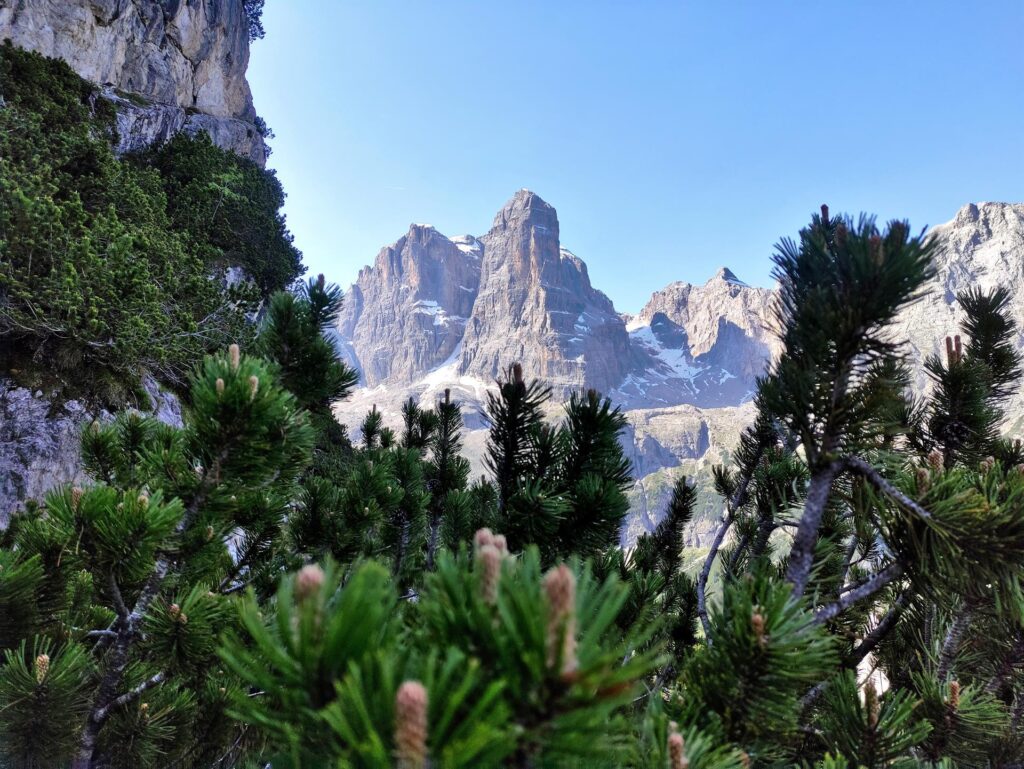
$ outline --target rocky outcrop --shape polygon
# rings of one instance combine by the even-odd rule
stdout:
[[[1017,345],[1024,350],[1024,204],[980,203],[963,206],[951,221],[933,228],[930,235],[936,239],[935,276],[919,300],[902,311],[893,329],[893,338],[908,340],[907,352],[913,364],[915,389],[923,393],[929,386],[928,378],[921,364],[926,356],[940,353],[946,335],[958,332],[963,313],[956,299],[957,292],[973,287],[987,290],[1002,286],[1011,290],[1011,313],[1017,323]],[[1017,419],[1024,417],[1024,393],[1020,393],[1011,400],[1009,411]]]
[[[115,100],[121,113],[118,122],[120,150],[134,150],[183,130],[192,133],[206,130],[217,144],[263,164],[268,153],[256,124],[256,115],[245,76],[249,55],[248,26],[243,9],[243,0],[0,0],[0,39],[10,38],[15,45],[64,60],[81,76],[102,88],[105,95]]]
[[[382,383],[409,384],[449,359],[460,344],[477,294],[480,278],[481,246],[468,235],[452,241],[429,225],[413,224],[406,235],[379,253],[373,266],[364,268],[348,293],[338,327],[341,337],[349,342],[353,355],[351,359],[361,372],[363,383],[372,388]]]
[[[462,349],[460,372],[490,381],[512,362],[522,362],[526,376],[542,378],[563,396],[571,389],[586,386],[607,392],[621,381],[631,361],[625,325],[608,298],[591,286],[585,263],[560,245],[558,219],[555,209],[529,190],[520,190],[499,212],[490,231],[480,239],[484,249],[479,291],[467,327]]]
[[[703,287],[678,281],[655,293],[637,316],[630,318],[627,326],[638,361],[628,378],[615,393],[619,400],[632,405],[652,407],[685,403],[711,408],[741,403],[749,398],[755,387],[755,379],[780,349],[773,325],[771,308],[774,294],[771,289],[752,287],[741,281],[727,268],[722,267]]]
[[[10,515],[29,499],[41,500],[47,491],[59,485],[84,481],[81,464],[80,435],[83,428],[95,419],[106,421],[112,416],[105,411],[92,411],[77,400],[66,400],[38,390],[32,391],[0,377],[0,527],[5,525]],[[177,426],[182,424],[181,406],[176,397],[165,391],[150,377],[146,375],[141,382],[150,401],[148,413],[163,422]]]

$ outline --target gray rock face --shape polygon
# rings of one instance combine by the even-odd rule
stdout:
[[[481,238],[484,253],[479,292],[467,328],[462,350],[460,372],[491,381],[513,362],[522,362],[526,376],[544,379],[560,396],[582,386],[608,391],[621,381],[630,363],[629,343],[624,324],[608,297],[591,286],[585,263],[560,245],[556,210],[531,191],[520,190],[496,216],[491,230]]]
[[[60,401],[39,391],[33,392],[0,377],[0,527],[5,525],[10,515],[29,499],[41,500],[46,492],[59,485],[86,481],[81,468],[80,437],[82,429],[96,418],[104,422],[112,417],[108,412],[92,412],[76,400]],[[182,424],[181,406],[175,396],[161,389],[151,377],[145,376],[141,384],[151,400],[149,414],[168,424],[178,426]]]
[[[772,325],[773,290],[749,286],[741,281],[727,268],[722,268],[701,287],[678,281],[655,293],[637,316],[630,318],[627,327],[639,361],[627,380],[615,393],[620,400],[633,405],[655,406],[685,403],[706,407],[735,405],[748,399],[755,386],[755,379],[779,350],[779,343]]]
[[[0,526],[5,525],[10,515],[27,499],[41,498],[45,492],[57,485],[82,481],[78,442],[80,431],[90,418],[84,407],[76,401],[68,401],[56,410],[41,392],[34,393],[24,388],[16,387],[6,380],[0,380]]]
[[[338,327],[341,337],[349,342],[353,354],[352,359],[362,373],[363,382],[371,388],[383,383],[408,384],[450,359],[460,343],[477,294],[480,278],[481,247],[474,239],[466,237],[452,241],[430,226],[413,224],[407,234],[378,254],[374,266],[364,268],[348,293]]]
[[[64,60],[82,77],[105,88],[106,94],[114,98],[123,114],[118,121],[121,150],[136,149],[179,132],[206,130],[217,144],[263,164],[266,159],[266,147],[254,124],[256,116],[245,74],[249,60],[248,27],[243,10],[243,0],[5,0],[0,3],[0,39],[10,38],[15,45]],[[132,102],[116,96],[118,91],[136,96]]]
[[[1024,350],[1024,204],[980,203],[963,206],[952,221],[933,228],[931,234],[937,240],[936,271],[935,278],[920,300],[908,307],[900,314],[893,330],[894,338],[909,340],[907,351],[915,366],[915,387],[920,393],[928,389],[928,378],[920,365],[926,356],[941,353],[946,335],[958,333],[963,314],[955,295],[966,288],[977,287],[986,290],[1001,286],[1011,290],[1011,313],[1017,323],[1017,345]],[[1015,420],[1024,417],[1024,394],[1019,393],[1011,400],[1009,411]]]

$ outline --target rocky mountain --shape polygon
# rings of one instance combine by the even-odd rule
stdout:
[[[606,296],[591,285],[584,262],[560,245],[557,212],[534,193],[522,189],[501,209],[487,235],[449,239],[432,228],[414,224],[408,234],[380,252],[374,266],[365,268],[349,293],[338,332],[340,345],[363,374],[364,386],[334,408],[337,415],[353,432],[366,412],[375,404],[393,426],[400,423],[400,404],[410,397],[429,406],[448,388],[464,403],[468,451],[479,473],[486,426],[480,412],[486,392],[506,364],[521,360],[528,374],[550,383],[559,399],[576,387],[593,387],[609,394],[625,411],[629,424],[621,438],[637,479],[623,539],[627,542],[656,524],[678,474],[709,478],[712,465],[727,461],[742,429],[752,420],[755,380],[779,351],[773,312],[774,290],[748,285],[723,267],[702,286],[676,282],[655,293],[637,316],[620,316]],[[938,244],[935,278],[920,300],[903,311],[893,333],[910,341],[906,351],[917,365],[916,389],[923,393],[928,383],[920,364],[960,322],[955,293],[970,285],[1024,287],[1024,205],[983,203],[964,206],[952,221],[932,229]],[[1021,289],[1013,304],[1024,349],[1024,293]],[[1024,419],[1024,394],[1012,404],[1013,421]],[[703,493],[704,512],[713,513],[719,504],[712,493]],[[698,545],[705,529],[697,524],[689,534]],[[556,398],[550,416],[559,414]]]
[[[262,164],[266,161],[267,152],[245,76],[249,58],[248,27],[241,0],[0,0],[0,40],[9,39],[17,46],[65,60],[80,76],[96,84],[118,107],[119,150],[130,151],[168,138],[181,130],[191,134],[205,130],[217,144]]]
[[[498,213],[489,232],[480,239],[482,251],[480,287],[465,331],[458,372],[491,380],[513,361],[521,361],[528,376],[544,379],[561,395],[582,385],[608,390],[621,380],[630,363],[628,338],[623,321],[608,298],[591,286],[585,263],[560,245],[556,210],[529,190],[520,190]]]

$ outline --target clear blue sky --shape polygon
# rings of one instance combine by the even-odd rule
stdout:
[[[1024,1],[962,2],[709,2],[522,0],[511,2],[436,0],[266,0],[266,38],[253,44],[249,76],[257,109],[277,133],[270,162],[286,187],[288,222],[311,270],[347,286],[382,246],[402,236],[411,222],[431,223],[447,235],[485,233],[499,207],[521,186],[536,191],[559,211],[563,244],[587,261],[593,283],[611,296],[620,311],[639,310],[651,292],[677,279],[703,283],[722,264],[750,283],[769,285],[771,247],[781,236],[794,234],[823,201],[835,211],[873,211],[882,219],[907,217],[915,228],[947,221],[967,201],[1024,201]]]

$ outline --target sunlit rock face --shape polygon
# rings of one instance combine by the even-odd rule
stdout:
[[[161,141],[178,132],[207,132],[216,144],[263,164],[268,154],[256,118],[246,74],[249,58],[248,25],[241,0],[17,0],[0,4],[0,40],[10,39],[15,45],[66,61],[82,77],[97,85],[98,91],[118,104],[119,151],[130,151]]]

